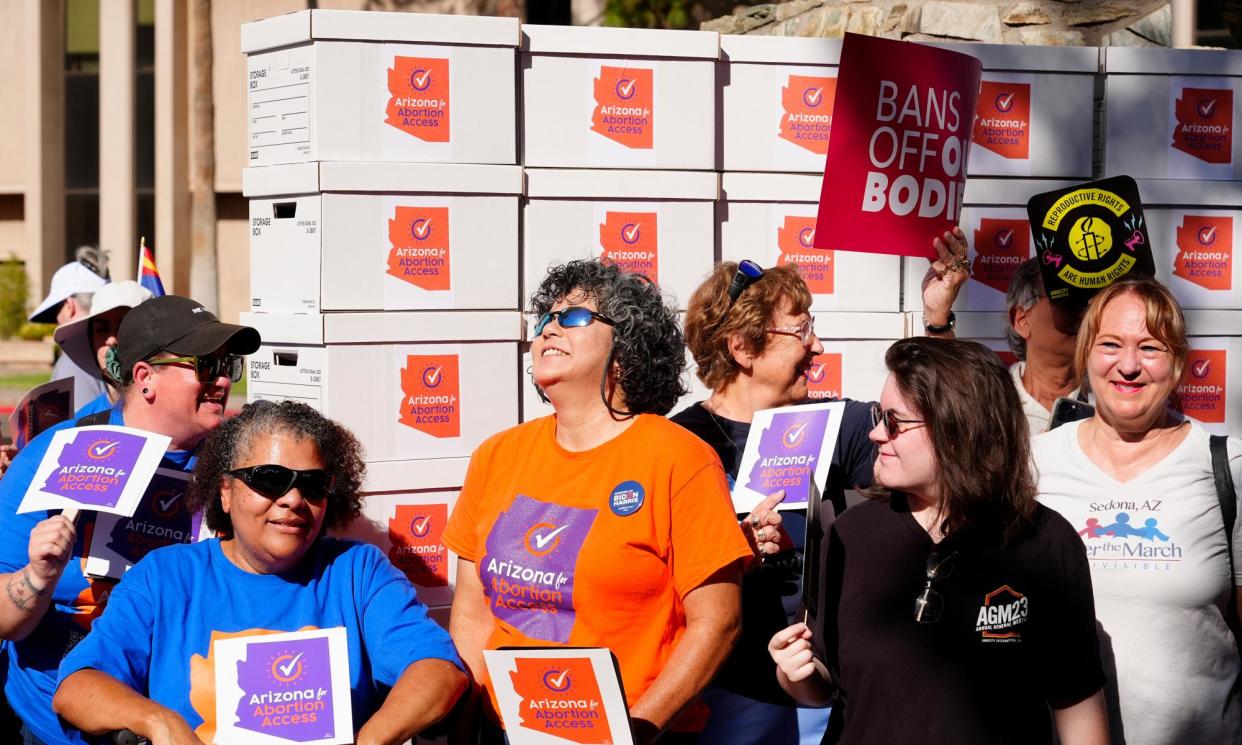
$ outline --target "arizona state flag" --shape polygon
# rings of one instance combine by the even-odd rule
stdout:
[[[139,284],[150,291],[155,298],[166,294],[151,250],[147,247],[143,238],[140,243],[138,277]]]

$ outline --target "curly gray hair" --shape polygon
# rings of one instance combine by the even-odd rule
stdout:
[[[1028,312],[1044,295],[1044,288],[1037,258],[1030,258],[1019,265],[1009,285],[1006,295],[1006,313],[1007,317],[1006,338],[1009,348],[1019,360],[1026,360],[1026,341],[1014,330],[1012,322],[1012,309],[1017,306]]]

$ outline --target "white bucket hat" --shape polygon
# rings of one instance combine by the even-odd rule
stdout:
[[[108,279],[101,277],[82,262],[76,261],[63,266],[54,273],[51,281],[49,294],[29,317],[32,323],[55,323],[60,304],[73,295],[95,293],[108,284]]]
[[[90,343],[89,322],[92,318],[118,308],[130,309],[153,297],[152,293],[135,281],[125,280],[110,283],[95,291],[90,312],[87,316],[58,327],[54,334],[54,340],[70,358],[82,369],[93,372],[99,368],[96,354]]]

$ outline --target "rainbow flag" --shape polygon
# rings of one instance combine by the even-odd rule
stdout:
[[[166,295],[153,254],[145,243],[145,237],[140,242],[138,277],[139,284],[150,291],[154,297]]]

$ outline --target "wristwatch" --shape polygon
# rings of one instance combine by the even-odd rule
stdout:
[[[923,317],[925,332],[932,334],[942,334],[954,329],[956,322],[956,317],[954,312],[950,310],[946,324],[936,325],[928,323],[925,315]]]

